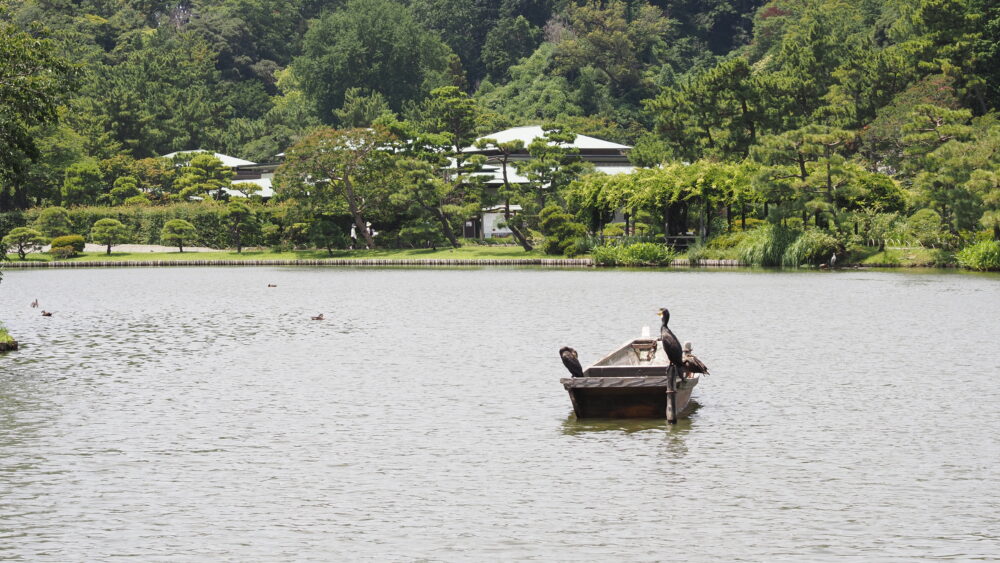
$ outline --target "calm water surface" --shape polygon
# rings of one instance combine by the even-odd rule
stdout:
[[[23,349],[0,358],[0,559],[40,561],[149,560],[161,561],[500,560],[887,560],[1000,558],[1000,277],[951,273],[659,271],[170,268],[7,272],[0,288],[0,315]],[[588,364],[655,321],[658,306],[671,307],[675,332],[713,369],[694,393],[700,408],[674,428],[660,422],[577,422],[558,379],[565,374],[556,350],[572,344]],[[45,319],[27,305],[35,298],[56,315]]]

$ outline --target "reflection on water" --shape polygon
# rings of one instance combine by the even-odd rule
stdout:
[[[700,402],[691,399],[677,423],[673,425],[667,423],[665,419],[579,419],[571,412],[563,422],[563,434],[570,435],[588,432],[596,432],[615,431],[629,433],[650,430],[668,431],[674,434],[681,434],[691,429],[697,410],[701,408]]]
[[[1000,557],[1000,446],[1000,346],[1000,277],[949,273],[668,271],[170,268],[7,272],[0,290],[0,315],[23,348],[0,359],[0,559],[75,561],[130,557],[141,560],[659,560],[986,559]],[[657,321],[655,311],[670,306],[673,328],[713,370],[696,388],[692,411],[679,421],[576,420],[559,378],[565,375],[556,350],[570,344],[587,365]],[[43,318],[27,305],[35,298],[56,316]]]

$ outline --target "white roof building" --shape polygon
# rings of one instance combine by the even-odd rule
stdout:
[[[510,128],[490,135],[486,135],[476,140],[492,139],[500,143],[506,143],[517,140],[522,141],[526,147],[537,138],[545,136],[542,126],[534,125]],[[582,151],[628,151],[633,147],[578,134],[573,142],[569,145]],[[481,153],[485,150],[474,147],[465,147],[462,152],[473,153]]]
[[[224,154],[216,153],[201,149],[178,151],[161,156],[164,158],[171,159],[180,154],[201,153],[210,153],[222,162],[225,167],[233,169],[234,175],[231,184],[250,183],[257,185],[261,188],[256,194],[265,199],[273,196],[274,192],[271,185],[274,167],[267,165],[259,165],[254,162]],[[227,194],[232,197],[245,197],[245,194],[235,189],[226,189]]]
[[[257,163],[235,157],[219,153],[210,153],[222,162],[224,166],[231,168],[235,168],[239,166],[252,165]],[[199,149],[190,150],[178,151],[164,155],[163,158],[171,159],[180,154],[203,153],[209,153],[210,151]]]
[[[580,134],[567,146],[577,149],[580,159],[593,164],[596,171],[611,175],[633,172],[635,168],[628,159],[627,154],[632,147]],[[491,139],[500,144],[518,140],[524,144],[525,149],[510,155],[509,161],[513,166],[507,166],[507,178],[510,183],[519,184],[527,183],[528,179],[516,171],[516,163],[531,159],[526,147],[536,139],[544,136],[545,132],[541,126],[528,126],[516,127],[481,137],[477,140]],[[503,184],[503,164],[500,158],[500,151],[492,146],[481,148],[471,146],[461,150],[467,154],[480,154],[487,156],[489,164],[484,167],[483,175],[488,175],[487,185],[498,186]]]

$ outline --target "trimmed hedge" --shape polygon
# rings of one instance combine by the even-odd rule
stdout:
[[[87,237],[94,223],[101,219],[115,219],[124,224],[129,233],[128,240],[122,243],[161,245],[161,232],[165,223],[174,219],[183,219],[193,224],[197,230],[197,236],[186,244],[220,249],[230,247],[232,243],[225,204],[211,202],[196,202],[157,206],[100,207],[96,206],[68,208],[73,234]],[[16,227],[29,225],[35,221],[44,208],[37,208],[32,210],[0,213],[0,236]],[[251,206],[259,222],[263,225],[276,220],[276,216],[284,213],[285,209],[279,206]],[[260,232],[244,233],[244,246],[262,246],[267,243]]]
[[[65,236],[53,238],[50,242],[52,249],[63,247],[72,247],[77,252],[83,252],[86,244],[84,237],[80,235],[68,235]]]

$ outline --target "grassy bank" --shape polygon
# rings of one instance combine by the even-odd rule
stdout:
[[[846,261],[851,264],[874,267],[929,268],[954,267],[956,263],[954,253],[938,249],[922,248],[890,248],[880,251],[874,247],[852,248]]]
[[[109,255],[103,252],[89,252],[60,261],[80,262],[135,261],[197,261],[206,260],[219,261],[242,260],[298,260],[353,259],[419,260],[430,259],[455,260],[494,260],[499,259],[560,258],[546,255],[539,251],[525,252],[521,247],[467,246],[456,249],[447,248],[431,249],[339,250],[331,254],[323,250],[293,251],[278,252],[270,250],[244,250],[241,254],[234,251],[200,252],[159,252],[137,253],[113,252]],[[36,254],[27,255],[27,261],[55,261],[54,257],[46,253]],[[7,255],[12,262],[20,261],[16,255]]]

